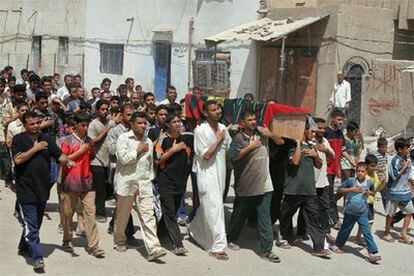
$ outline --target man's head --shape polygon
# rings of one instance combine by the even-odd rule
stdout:
[[[106,119],[109,113],[109,102],[105,100],[99,100],[96,104],[95,109],[96,107],[96,117],[100,119]]]
[[[4,79],[8,79],[9,75],[8,71],[6,70],[1,70],[0,73],[0,77]]]
[[[343,72],[341,70],[339,73],[338,71],[337,77],[338,83],[342,83],[342,82],[345,78],[345,76]]]
[[[316,136],[320,138],[324,137],[326,126],[326,121],[322,118],[314,118],[314,120],[317,126],[317,128],[315,132]]]
[[[66,120],[66,132],[69,136],[71,134],[75,131],[76,125],[76,121],[74,119],[70,118]]]
[[[22,69],[20,72],[21,79],[24,81],[28,81],[28,70],[26,69]]]
[[[140,136],[144,135],[145,132],[147,127],[146,114],[143,112],[134,112],[131,117],[131,127],[132,129],[135,134]]]
[[[132,91],[134,90],[135,82],[133,78],[130,77],[126,79],[125,82],[126,87],[128,91]]]
[[[221,119],[222,114],[222,110],[219,106],[217,102],[214,100],[208,100],[204,103],[203,107],[203,111],[204,111],[206,115],[208,120],[216,122],[219,122]]]
[[[367,174],[369,175],[373,175],[376,169],[378,162],[378,160],[375,155],[371,154],[367,154],[365,158],[365,162],[367,166]]]
[[[49,95],[50,95],[52,88],[52,79],[45,77],[43,77],[41,81],[41,90]]]
[[[138,84],[138,85],[135,86],[135,92],[139,94],[143,92],[142,86]]]
[[[130,96],[130,101],[132,105],[136,108],[139,108],[140,106],[141,101],[141,97],[139,93],[135,92],[132,92]]]
[[[13,75],[13,72],[14,68],[13,67],[8,65],[9,66],[5,66],[4,69],[4,70],[8,72],[9,77]]]
[[[407,139],[403,138],[397,138],[399,139],[395,140],[394,146],[396,151],[397,151],[399,155],[403,157],[407,157],[409,155],[410,151],[410,143]]]
[[[168,86],[166,92],[166,98],[171,102],[175,102],[177,98],[177,94],[176,89],[174,86]]]
[[[256,115],[253,111],[249,110],[246,110],[242,115],[242,120],[243,126],[246,131],[254,131],[257,127],[257,122]]]
[[[364,162],[359,162],[356,166],[356,173],[357,179],[361,182],[365,181],[367,172],[367,164]]]
[[[109,91],[103,91],[101,92],[100,93],[100,98],[101,100],[105,100],[109,102],[110,100],[111,95]]]
[[[27,97],[26,92],[26,85],[22,84],[20,85],[16,85],[14,88],[14,90],[12,96],[15,101],[19,103],[20,102],[25,102]]]
[[[332,111],[331,116],[331,123],[334,127],[339,128],[342,126],[344,118],[345,118],[345,114],[340,110],[338,109],[336,109]]]
[[[79,105],[79,107],[80,111],[84,112],[88,114],[90,117],[91,113],[92,107],[90,103],[83,101],[81,101]]]
[[[244,95],[244,99],[246,100],[253,101],[254,99],[254,95],[251,93],[247,93]]]
[[[315,131],[311,129],[311,125],[309,121],[310,120],[306,120],[304,134],[304,140],[307,141],[312,141],[314,139],[315,135]]]
[[[80,86],[82,79],[82,78],[80,74],[76,74],[74,77],[73,81],[76,83],[78,83]]]
[[[157,108],[155,104],[149,104],[151,105],[147,105],[145,110],[146,112],[146,117],[148,122],[153,123],[155,122],[156,107]]]
[[[68,88],[68,87],[73,81],[73,75],[69,74],[66,74],[64,77],[64,83],[67,88]]]
[[[78,98],[78,89],[79,85],[77,83],[73,82],[69,84],[67,88],[68,88],[69,94],[72,98]]]
[[[350,138],[354,138],[359,132],[359,124],[354,121],[349,121],[346,128],[347,130],[347,136]]]
[[[75,113],[75,115],[74,119],[76,123],[75,127],[75,131],[78,135],[83,136],[83,137],[87,135],[89,123],[91,122],[91,120],[90,115],[85,112],[79,111]]]
[[[101,89],[106,92],[110,92],[111,80],[108,78],[104,78],[101,83]]]
[[[168,117],[168,107],[165,105],[158,105],[156,109],[156,113],[155,118],[158,125],[162,127],[165,126],[167,115]]]
[[[119,109],[120,105],[120,101],[118,96],[112,96],[110,99],[110,107],[111,111],[115,112],[116,110],[116,113]]]
[[[41,133],[40,132],[40,126],[41,122],[39,116],[36,112],[32,111],[28,111],[22,116],[21,120],[25,129],[28,134],[32,134],[32,135]]]
[[[55,72],[53,76],[53,80],[57,85],[59,82],[60,78],[60,74],[56,73]]]
[[[122,84],[118,86],[117,90],[119,95],[123,97],[127,97],[128,93],[127,85],[123,84]]]
[[[126,103],[121,107],[122,121],[125,126],[129,126],[130,124],[131,119],[132,115],[133,114],[135,109],[134,108],[131,103]]]
[[[169,114],[166,119],[166,123],[168,127],[169,130],[176,133],[180,133],[182,128],[182,124],[180,116],[174,113],[170,114]]]
[[[84,100],[85,98],[85,92],[84,88],[80,85],[78,85],[77,92],[77,98],[81,100]]]
[[[16,77],[12,76],[9,76],[8,80],[7,81],[8,86],[10,90],[10,91],[14,91],[13,90],[16,84]]]
[[[98,87],[94,87],[93,89],[92,87],[91,94],[93,99],[99,98],[100,96],[100,89]]]
[[[198,87],[193,87],[193,95],[197,96],[201,96],[202,94],[202,92],[200,88]]]
[[[146,92],[144,95],[144,101],[146,105],[154,104],[155,102],[155,95],[151,92]]]
[[[29,85],[31,90],[35,90],[40,88],[41,82],[41,80],[39,76],[35,74],[29,77]]]
[[[37,109],[44,113],[48,112],[47,111],[48,103],[48,96],[45,92],[41,91],[42,92],[38,92],[35,96],[35,100]]]
[[[379,139],[378,137],[377,143],[377,147],[379,152],[383,155],[385,155],[387,152],[388,142],[386,138],[382,137],[380,137]]]
[[[21,104],[17,105],[17,112],[19,116],[20,120],[24,114],[30,110],[29,105],[26,103],[19,103]]]

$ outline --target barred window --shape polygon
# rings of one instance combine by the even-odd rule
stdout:
[[[69,42],[68,37],[59,37],[59,43],[58,56],[58,60],[59,64],[63,65],[67,65],[68,63],[68,62]]]
[[[230,90],[230,53],[216,52],[206,49],[201,49],[196,51],[196,59],[194,62],[194,82],[195,86],[202,88],[201,89],[210,91],[214,93],[219,93],[225,90]],[[213,56],[216,55],[216,58]]]
[[[100,43],[100,73],[106,73],[122,75],[123,69],[124,48],[124,44],[110,44]]]

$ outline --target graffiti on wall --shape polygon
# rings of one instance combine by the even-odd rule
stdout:
[[[391,64],[375,64],[372,69],[371,76],[368,77],[367,85],[362,93],[367,100],[365,101],[370,115],[375,116],[382,116],[385,112],[392,111],[399,107],[399,99],[398,74],[396,66]]]

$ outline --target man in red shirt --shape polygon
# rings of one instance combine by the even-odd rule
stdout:
[[[83,112],[78,112],[75,117],[76,124],[74,133],[63,138],[61,148],[62,152],[66,154],[72,160],[76,161],[76,168],[62,166],[62,191],[61,195],[62,201],[62,209],[64,216],[63,229],[64,227],[63,244],[62,246],[65,251],[72,252],[74,251],[72,239],[73,238],[72,227],[72,219],[78,200],[80,199],[83,209],[87,243],[88,243],[88,252],[98,258],[104,257],[105,253],[98,245],[99,241],[98,230],[95,218],[95,191],[93,191],[92,178],[92,174],[90,168],[90,161],[94,154],[94,149],[92,141],[87,135],[88,127],[91,120],[89,116]]]

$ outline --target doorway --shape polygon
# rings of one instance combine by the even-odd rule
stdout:
[[[157,102],[165,99],[167,86],[170,85],[171,61],[171,42],[167,41],[155,41],[154,44],[154,71],[154,90]]]
[[[364,74],[364,70],[362,66],[358,64],[354,64],[347,73],[346,76],[347,81],[350,83],[351,89],[351,102],[350,109],[348,115],[348,120],[352,120],[360,124],[361,116],[361,101],[362,81],[362,77]]]

